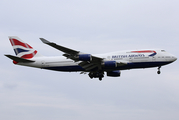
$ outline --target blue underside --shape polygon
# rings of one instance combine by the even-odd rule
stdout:
[[[145,68],[156,67],[165,65],[170,63],[172,62],[143,62],[141,63],[129,63],[126,65],[118,67],[113,69],[109,68],[103,68],[104,71],[109,70],[121,70],[132,69],[141,68]],[[53,70],[58,71],[70,72],[77,71],[84,71],[86,70],[81,67],[82,66],[75,65],[77,66],[65,66],[49,67],[44,67],[43,69]]]

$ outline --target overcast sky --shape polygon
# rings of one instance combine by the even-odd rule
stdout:
[[[0,0],[0,37],[2,44],[0,44],[0,50],[1,54],[0,59],[0,119],[5,120],[93,120],[101,119],[106,120],[117,120],[121,119],[130,120],[179,120],[179,62],[177,61],[161,68],[162,74],[158,75],[157,68],[121,71],[121,77],[116,78],[106,77],[101,81],[97,79],[92,80],[86,75],[82,75],[78,73],[68,73],[51,71],[14,65],[11,60],[5,57],[4,54],[15,54],[7,37],[14,35],[19,37],[28,43],[40,53],[46,56],[59,56],[63,53],[42,43],[39,39],[41,37],[67,47],[84,52],[93,54],[133,49],[158,48],[162,48],[178,57],[179,57],[179,6],[179,0],[173,0],[105,0],[38,0]]]

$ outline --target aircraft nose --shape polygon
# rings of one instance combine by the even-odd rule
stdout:
[[[175,61],[177,60],[177,57],[174,56],[172,57],[174,62]]]

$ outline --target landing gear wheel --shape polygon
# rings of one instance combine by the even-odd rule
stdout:
[[[159,67],[158,68],[157,74],[160,74],[162,72],[160,70],[161,66]]]
[[[101,81],[104,76],[104,74],[103,73],[99,73],[99,80]]]
[[[100,82],[104,76],[104,72],[102,71],[98,71],[96,72],[91,72],[88,74],[91,79],[94,78],[99,78]]]
[[[88,74],[91,79],[93,79],[93,75],[94,74],[90,73]]]

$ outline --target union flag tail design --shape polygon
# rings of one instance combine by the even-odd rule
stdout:
[[[26,59],[30,59],[36,56],[38,56],[37,51],[33,49],[30,45],[26,43],[19,38],[15,36],[9,36],[9,39],[14,50],[17,57],[23,58]]]

